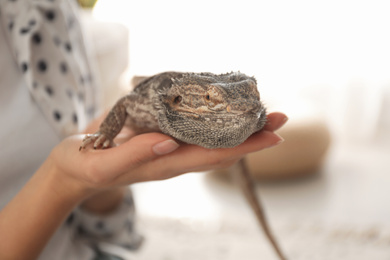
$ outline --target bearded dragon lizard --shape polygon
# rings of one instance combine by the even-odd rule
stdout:
[[[93,143],[94,149],[103,149],[111,146],[115,137],[124,126],[128,126],[138,134],[149,132],[162,132],[186,143],[198,145],[207,148],[230,148],[238,145],[245,141],[250,135],[262,129],[266,123],[266,110],[260,99],[256,79],[239,72],[216,75],[211,73],[195,73],[165,72],[148,78],[139,83],[132,92],[120,99],[111,110],[95,134],[86,135],[79,149],[85,149],[88,144]],[[239,163],[241,170],[237,172],[244,193],[267,237],[281,260],[286,259],[283,255],[271,232],[246,167],[245,163],[242,159]]]

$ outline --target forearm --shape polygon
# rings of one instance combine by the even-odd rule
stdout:
[[[81,202],[87,194],[81,189],[75,185],[61,177],[49,159],[48,159],[10,203],[0,212],[0,259],[10,260],[17,259],[33,259],[37,258],[55,231],[59,227],[75,206]]]

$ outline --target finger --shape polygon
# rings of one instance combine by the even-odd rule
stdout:
[[[135,133],[128,132],[122,133],[122,132],[118,134],[113,141],[115,145],[119,145],[126,142],[136,135]]]
[[[94,163],[98,163],[98,170],[103,174],[119,173],[126,172],[152,160],[156,157],[170,153],[177,149],[179,146],[172,138],[166,135],[158,133],[150,133],[136,136],[124,143],[118,146],[105,150],[89,150],[88,152],[94,155]]]
[[[170,154],[156,159],[150,164],[145,166],[145,174],[150,174],[149,179],[163,179],[175,176],[185,172],[189,172],[214,169],[230,161],[241,157],[248,153],[268,148],[278,144],[284,140],[278,135],[269,131],[262,131],[253,135],[242,144],[234,148],[214,149],[208,149],[194,145],[181,145],[179,149]],[[160,169],[157,173],[153,169]]]
[[[148,179],[146,180],[163,180],[179,176],[180,175],[189,172],[203,172],[212,170],[225,169],[231,166],[236,163],[241,159],[242,159],[242,155],[238,158],[228,159],[218,164],[210,166],[211,165],[202,165],[185,170],[182,169],[178,170],[174,169],[170,169],[165,171],[144,171],[145,174],[144,174],[143,178],[147,177]]]
[[[192,169],[191,172],[201,172],[213,170],[225,169],[232,166],[232,165],[236,163],[241,159],[243,158],[243,156],[239,156],[238,158],[227,159],[224,161],[223,161],[220,163],[213,166],[201,166],[197,168]]]
[[[288,118],[285,114],[278,112],[272,112],[274,113],[270,113],[267,117],[267,123],[264,128],[264,130],[271,131],[275,131],[282,127],[286,122],[287,122]]]

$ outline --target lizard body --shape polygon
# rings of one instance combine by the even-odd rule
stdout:
[[[96,133],[85,137],[81,145],[80,150],[85,148],[89,143],[93,143],[94,149],[107,148],[111,146],[114,138],[124,126],[131,127],[137,134],[149,132],[162,132],[186,143],[194,144],[209,148],[228,148],[236,146],[242,143],[252,134],[262,129],[266,123],[266,110],[261,101],[255,78],[246,75],[239,72],[235,72],[217,75],[210,73],[195,73],[165,72],[148,78],[138,84],[133,91],[119,100],[109,113]],[[268,227],[262,208],[253,188],[253,184],[243,161],[240,161],[241,171],[237,172],[245,195],[254,211],[259,221],[280,259],[286,259],[282,254]]]

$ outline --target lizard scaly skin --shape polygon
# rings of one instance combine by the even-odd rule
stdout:
[[[93,143],[94,149],[107,148],[111,146],[114,138],[124,126],[131,127],[137,134],[149,132],[162,132],[186,143],[194,144],[208,148],[228,148],[236,146],[242,143],[252,134],[262,129],[266,122],[266,110],[261,102],[255,78],[236,72],[218,75],[210,73],[195,73],[165,72],[148,78],[138,84],[131,93],[120,99],[111,110],[101,125],[97,133],[85,137],[81,145],[80,150],[85,148],[88,144]],[[239,162],[242,169],[238,173],[241,181],[241,185],[247,198],[267,236],[280,258],[285,259],[270,231],[260,204],[253,188],[253,184],[243,161]]]

